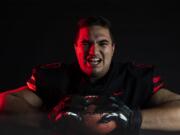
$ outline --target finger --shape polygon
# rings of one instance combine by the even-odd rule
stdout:
[[[117,113],[108,113],[110,114],[106,114],[97,122],[100,123],[108,123],[109,122],[117,119],[118,115]]]
[[[79,121],[82,121],[82,117],[78,114],[73,112],[66,112],[65,115],[69,117],[73,118]]]
[[[109,99],[110,100],[114,102],[117,102],[117,98],[113,97],[115,96],[110,96]]]
[[[110,112],[114,112],[118,111],[120,107],[119,106],[119,105],[115,103],[111,103],[113,104],[109,104],[107,107],[107,110]]]
[[[100,113],[98,112],[103,113],[107,113],[118,112],[119,110],[119,105],[115,103],[109,103],[111,104],[102,105],[98,105],[95,110],[95,112]]]
[[[123,103],[121,99],[120,101],[120,98],[114,96],[110,96],[108,99],[112,102],[118,104],[120,106],[124,105],[124,103]]]

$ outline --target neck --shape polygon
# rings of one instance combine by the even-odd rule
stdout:
[[[99,75],[93,75],[89,76],[89,79],[91,83],[95,83],[96,82],[100,79],[104,77],[107,73],[106,71],[106,73]]]
[[[89,79],[91,83],[94,83],[102,77],[90,77]]]

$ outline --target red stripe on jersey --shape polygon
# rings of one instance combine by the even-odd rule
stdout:
[[[34,90],[32,91],[36,91],[36,87],[35,83],[36,79],[33,74],[31,77],[26,83],[29,89]]]
[[[31,77],[31,78],[33,81],[37,81],[36,80],[34,76],[33,74]]]
[[[115,92],[114,91],[113,96],[119,96],[123,94],[123,92],[121,91],[117,91],[119,92]]]
[[[154,87],[153,90],[154,93],[161,89],[164,85],[164,83],[163,83],[159,84],[159,85]]]
[[[153,83],[156,83],[160,81],[161,79],[161,77],[160,76],[157,76],[153,77]]]
[[[4,110],[5,102],[5,95],[6,94],[2,93],[0,95],[0,112]]]
[[[29,82],[27,82],[27,84],[28,88],[34,91],[36,91],[36,86],[33,84]]]

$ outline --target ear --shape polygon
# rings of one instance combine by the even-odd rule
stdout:
[[[77,44],[75,42],[74,45],[74,50],[76,48]]]
[[[78,48],[76,43],[74,43],[74,50],[77,55]]]
[[[113,53],[114,53],[115,48],[116,44],[114,42],[112,45]]]

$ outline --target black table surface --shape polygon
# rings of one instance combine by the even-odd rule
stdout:
[[[47,127],[35,127],[27,125],[26,124],[25,122],[19,122],[18,120],[19,118],[15,116],[11,117],[7,116],[1,116],[0,119],[0,135],[64,135],[65,134],[60,133],[55,133],[57,132],[52,131],[51,127],[49,127],[47,125],[49,124],[45,124]],[[180,135],[180,131],[173,132],[168,131],[164,131],[146,130],[140,130],[140,135]],[[64,130],[70,130],[70,127],[68,127]],[[87,135],[88,134],[88,130],[85,134]],[[76,135],[76,133],[71,134],[74,135]],[[68,135],[66,133],[65,135]]]

